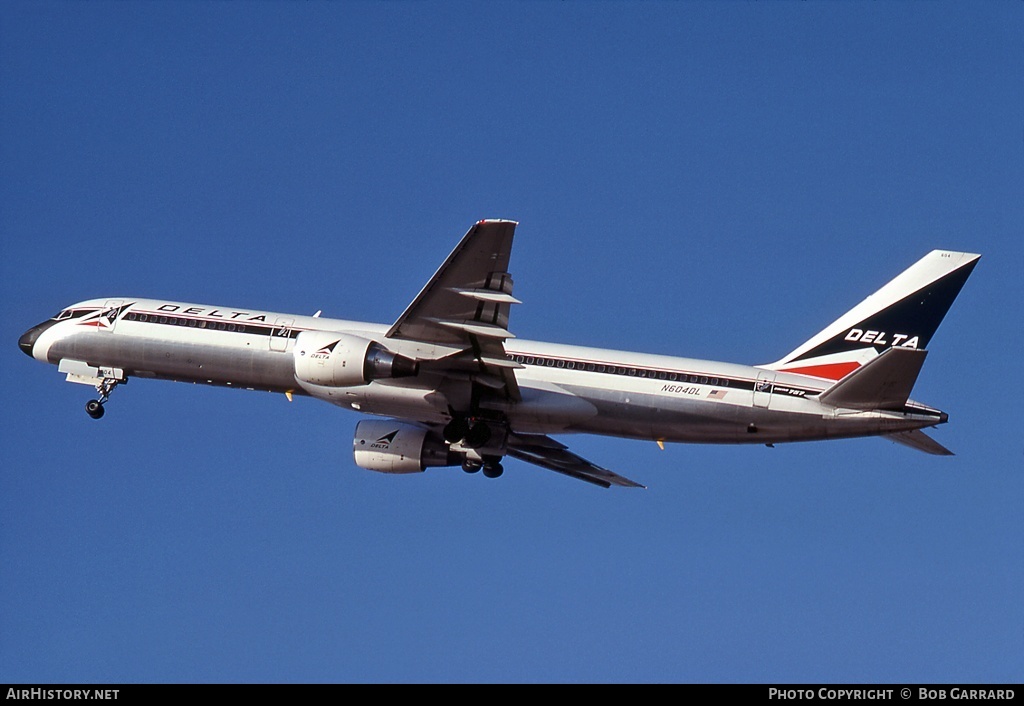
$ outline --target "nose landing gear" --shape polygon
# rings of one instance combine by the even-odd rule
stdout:
[[[105,410],[104,405],[108,400],[111,393],[117,385],[127,381],[127,379],[120,380],[116,378],[109,377],[105,377],[95,386],[99,395],[99,399],[91,400],[87,402],[85,406],[86,412],[92,419],[100,419],[104,414]]]

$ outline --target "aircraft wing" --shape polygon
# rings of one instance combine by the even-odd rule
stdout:
[[[583,458],[569,451],[565,445],[545,435],[510,433],[508,441],[508,455],[556,472],[606,488],[612,485],[624,487],[646,487],[590,462]]]
[[[519,400],[519,392],[512,370],[520,366],[506,358],[503,341],[514,336],[507,328],[511,304],[520,302],[511,295],[513,283],[508,267],[516,222],[504,220],[482,220],[471,228],[387,333],[387,337],[459,348],[461,352],[424,364],[424,369],[470,375],[477,381],[501,393],[506,398]]]
[[[438,345],[459,350],[440,358],[419,361],[421,371],[436,373],[454,379],[468,379],[487,388],[491,394],[517,401],[521,399],[513,370],[523,367],[508,358],[504,349],[504,341],[515,336],[507,329],[511,305],[519,302],[512,294],[513,281],[508,269],[516,222],[503,220],[482,220],[472,226],[459,243],[387,333],[387,337]],[[509,432],[507,455],[606,488],[612,486],[645,487],[596,465],[569,451],[565,445],[544,435]]]

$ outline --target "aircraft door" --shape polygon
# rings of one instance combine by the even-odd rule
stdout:
[[[755,407],[769,408],[774,381],[776,377],[776,373],[769,371],[761,371],[758,374],[753,391],[753,403]]]
[[[104,308],[100,316],[101,325],[96,329],[102,331],[113,332],[119,315],[124,304],[124,300],[107,300],[104,305]]]
[[[285,352],[292,333],[292,326],[295,319],[278,317],[271,332],[270,341],[270,349],[273,351]]]

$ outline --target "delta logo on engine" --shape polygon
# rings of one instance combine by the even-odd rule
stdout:
[[[375,442],[371,443],[369,448],[374,449],[387,450],[390,446],[399,431],[397,430],[378,438]]]

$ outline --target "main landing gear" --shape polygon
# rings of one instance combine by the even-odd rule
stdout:
[[[463,471],[472,474],[482,470],[485,477],[492,478],[500,477],[503,473],[503,467],[501,463],[502,455],[482,454],[476,450],[482,449],[490,442],[495,435],[491,427],[485,420],[471,420],[464,416],[453,414],[451,421],[442,430],[443,437],[449,444],[463,447],[467,450],[462,465]]]
[[[484,456],[482,463],[468,458],[462,462],[462,469],[467,473],[474,474],[482,469],[484,477],[495,478],[502,476],[504,470],[502,465],[500,456]]]
[[[500,461],[500,457],[485,457],[485,461],[483,465],[483,475],[488,478],[499,478],[503,473],[503,467]]]
[[[91,400],[87,402],[85,406],[86,412],[92,419],[100,419],[104,414],[105,410],[104,405],[108,400],[111,393],[117,385],[128,381],[106,377],[101,380],[101,382],[96,385],[96,389],[99,394],[99,399]]]
[[[443,429],[442,434],[445,440],[451,444],[457,443],[467,448],[476,449],[483,447],[492,439],[493,433],[489,424],[482,420],[471,420],[463,416],[454,416]]]

